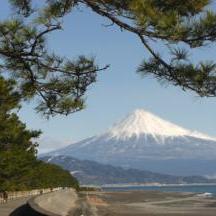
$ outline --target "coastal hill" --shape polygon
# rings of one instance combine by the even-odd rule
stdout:
[[[80,160],[67,156],[57,156],[51,157],[47,156],[40,159],[46,162],[56,164],[60,166],[69,171],[79,180],[80,184],[91,184],[95,185],[110,184],[118,184],[149,183],[173,184],[177,184],[204,183],[216,183],[216,180],[210,179],[200,176],[188,176],[186,177],[169,175],[140,170],[134,169],[126,169],[119,167],[113,167],[115,166],[101,164],[97,162],[86,160]]]
[[[162,119],[151,113],[143,110],[135,110],[124,119],[115,125],[111,129],[100,135],[91,137],[76,143],[72,144],[65,148],[46,154],[46,155],[51,156],[63,155],[65,156],[74,157],[83,160],[90,160],[105,164],[109,164],[113,166],[120,166],[126,168],[131,168],[143,170],[150,170],[154,172],[165,173],[173,175],[204,175],[213,176],[216,172],[216,168],[215,164],[216,160],[216,138],[194,131],[188,130],[170,122]]]

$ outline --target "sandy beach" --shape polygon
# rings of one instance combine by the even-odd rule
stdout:
[[[187,216],[216,216],[216,198],[198,196],[197,194],[189,193],[160,192],[156,191],[129,191],[127,192],[86,192],[81,194],[82,197],[85,197],[89,205],[94,211],[93,215],[106,216],[139,216],[143,215],[150,216],[165,216],[169,215],[178,216],[182,215]]]

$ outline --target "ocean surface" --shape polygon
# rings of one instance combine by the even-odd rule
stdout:
[[[194,193],[203,194],[214,196],[216,197],[216,185],[173,185],[167,186],[168,185],[164,186],[116,186],[102,187],[104,191],[121,191],[140,190],[157,191],[172,192],[190,192]]]

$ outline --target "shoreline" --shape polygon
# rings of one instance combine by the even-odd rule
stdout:
[[[100,187],[102,188],[117,187],[170,187],[191,186],[216,186],[216,183],[197,183],[183,184],[185,183],[179,184],[165,184],[155,183],[153,184],[107,184],[99,186]],[[94,186],[97,187],[98,187],[98,186]]]
[[[124,191],[158,191],[166,193],[166,192],[179,193],[179,194],[184,193],[189,193],[194,194],[199,196],[208,197],[212,197],[216,198],[216,185],[214,184],[175,184],[161,185],[157,185],[153,184],[155,185],[113,185],[115,186],[108,185],[102,188],[103,191],[113,192]]]
[[[176,184],[167,184],[155,183],[151,184],[153,183],[145,184],[138,184],[134,183],[136,184],[111,184],[95,185],[80,185],[81,187],[101,189],[99,188],[110,188],[117,187],[115,188],[124,187],[169,187],[192,186],[216,186],[216,183],[194,183],[186,184],[188,183]]]
[[[193,193],[177,192],[146,191],[144,190],[142,191],[106,191],[84,192],[81,193],[86,197],[87,202],[96,209],[97,215],[104,216],[139,216],[143,215],[154,216],[165,216],[169,215],[176,216],[182,215],[187,216],[216,216],[216,198],[199,196]]]

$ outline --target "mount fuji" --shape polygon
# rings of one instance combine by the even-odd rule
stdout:
[[[126,168],[134,168],[142,170],[149,170],[156,172],[165,173],[175,175],[216,175],[216,138],[194,131],[188,130],[183,128],[143,110],[141,108],[140,110],[136,110],[111,128],[106,132],[100,135],[91,137],[62,149],[51,152],[45,155],[54,157],[61,156],[69,156],[85,160],[90,160],[106,164],[110,164],[116,166],[120,166]]]

